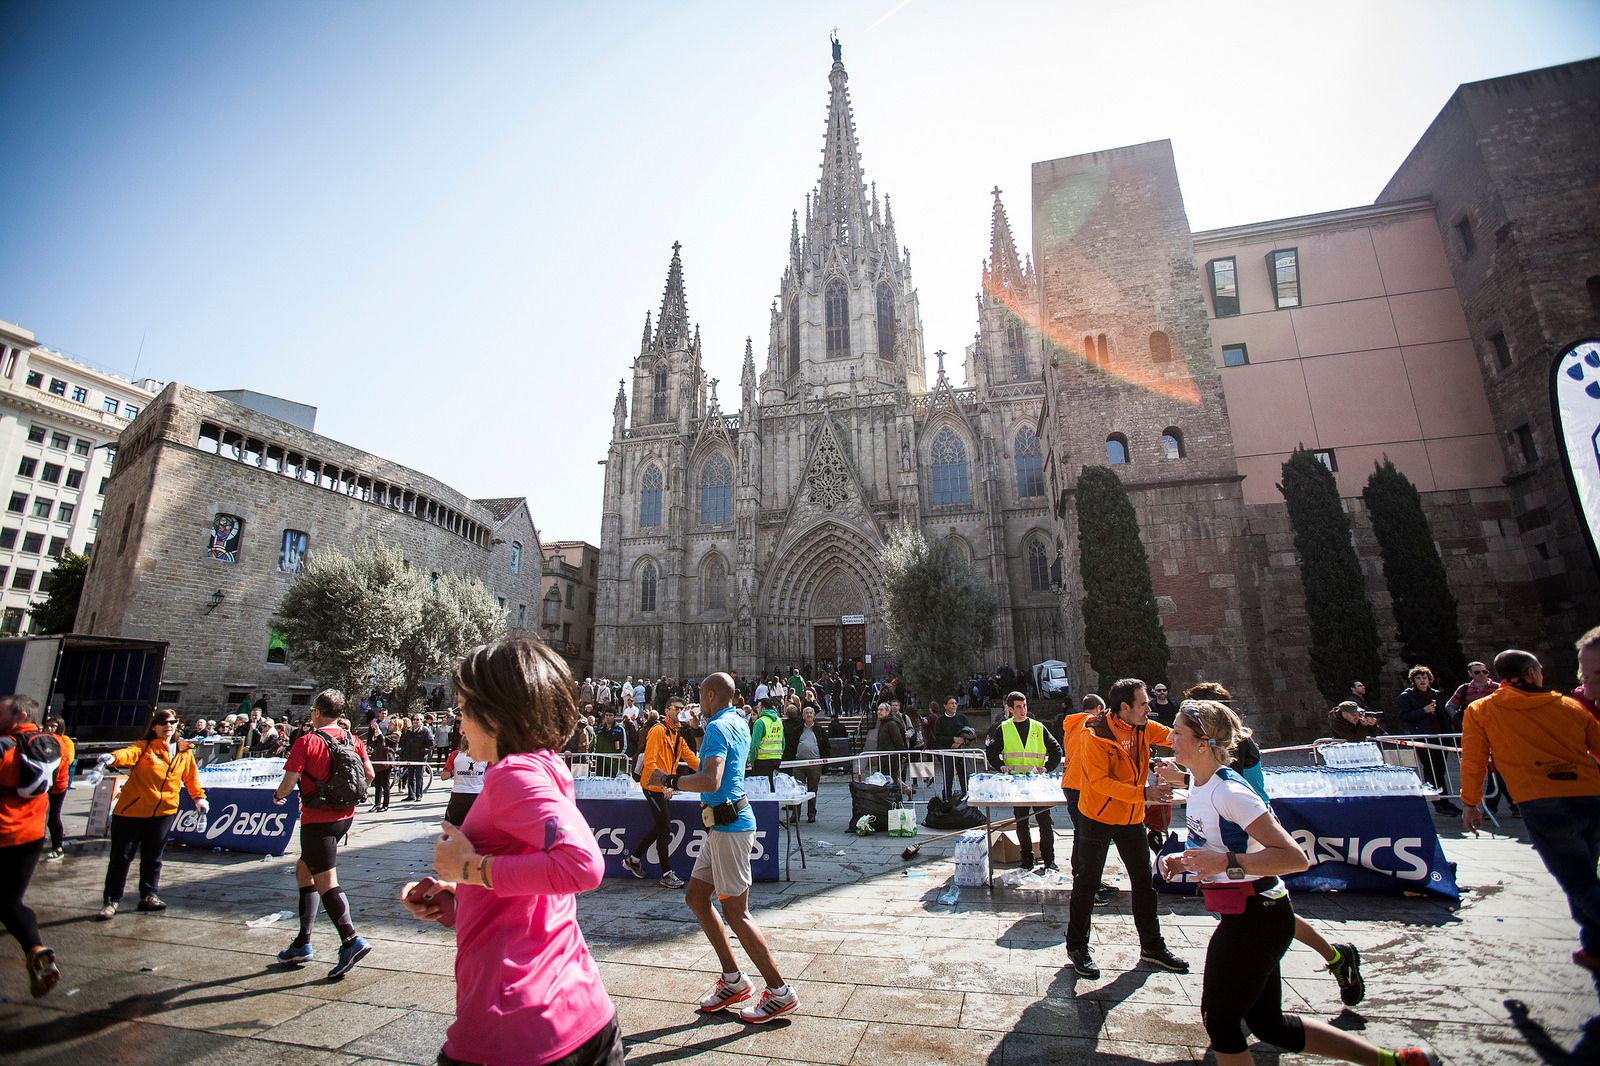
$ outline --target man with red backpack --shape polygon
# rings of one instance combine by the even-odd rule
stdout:
[[[41,997],[58,983],[60,976],[52,949],[42,945],[36,916],[23,900],[43,849],[49,789],[56,776],[61,752],[56,736],[41,732],[35,718],[40,705],[28,696],[7,696],[0,700],[0,923],[18,942],[24,953],[32,996]]]
[[[341,936],[341,945],[330,978],[341,977],[371,950],[369,943],[357,934],[350,917],[348,902],[338,883],[336,865],[337,843],[350,832],[356,806],[363,802],[375,775],[362,740],[337,724],[346,713],[345,697],[339,690],[325,689],[314,698],[311,709],[312,730],[295,741],[286,760],[283,777],[274,794],[274,801],[282,806],[298,784],[301,795],[300,858],[295,868],[299,894],[299,934],[278,956],[282,962],[301,964],[314,958],[310,936],[319,900]]]

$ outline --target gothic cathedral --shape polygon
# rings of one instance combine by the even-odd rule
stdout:
[[[995,646],[985,651],[989,668],[1067,657],[1058,546],[1051,523],[1037,424],[1045,391],[1043,341],[1022,323],[1037,320],[1038,285],[1030,260],[1020,259],[996,188],[989,259],[983,266],[978,331],[965,353],[966,388],[951,387],[940,351],[931,388],[909,251],[898,241],[890,200],[865,184],[844,67],[835,44],[821,178],[792,222],[788,255],[771,315],[765,366],[758,375],[752,343],[746,340],[738,414],[724,413],[703,368],[701,334],[689,321],[680,246],[674,245],[660,310],[653,322],[648,314],[630,385],[619,386],[605,477],[595,668],[598,674],[694,677],[731,668],[742,674],[806,664],[871,662],[875,677],[892,668],[895,655],[884,622],[879,552],[896,523],[915,522],[928,537],[946,537],[994,584],[1001,608]]]

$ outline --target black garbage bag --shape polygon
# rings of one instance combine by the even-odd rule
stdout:
[[[852,811],[848,827],[849,831],[856,831],[860,818],[871,815],[870,832],[886,832],[888,828],[888,811],[900,807],[900,794],[898,786],[892,783],[884,784],[869,784],[853,781],[849,785],[851,795]]]
[[[963,796],[957,795],[948,801],[938,795],[929,798],[923,824],[929,828],[947,831],[982,826],[987,822],[983,812],[967,804]]]

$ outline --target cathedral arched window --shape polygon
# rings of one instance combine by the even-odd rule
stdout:
[[[667,416],[667,403],[669,388],[667,368],[659,365],[654,373],[651,404],[652,416],[652,421],[664,421]]]
[[[639,583],[639,611],[647,613],[656,611],[657,603],[657,572],[653,563],[647,561],[640,570]]]
[[[932,506],[966,505],[970,500],[967,452],[963,443],[948,426],[936,436],[931,449],[932,467]]]
[[[1025,380],[1028,376],[1026,353],[1022,328],[1018,323],[1012,323],[1006,329],[1006,340],[1011,379],[1015,381]]]
[[[1174,427],[1169,427],[1162,432],[1161,441],[1164,459],[1180,459],[1186,457],[1186,450],[1181,430]]]
[[[704,525],[726,524],[731,520],[731,496],[732,478],[730,465],[722,455],[718,454],[708,459],[702,467],[699,482],[700,523]]]
[[[789,300],[788,315],[788,374],[792,376],[799,371],[801,358],[800,345],[800,326],[798,301],[795,297]]]
[[[1029,427],[1024,426],[1018,433],[1014,442],[1014,450],[1018,496],[1023,498],[1044,496],[1044,484],[1040,445],[1036,433]]]
[[[1096,363],[1096,357],[1094,341],[1092,335],[1086,335],[1084,339],[1082,355],[1085,363],[1092,365]]]
[[[702,575],[702,602],[705,610],[722,610],[727,608],[727,567],[720,555],[712,555],[705,564]]]
[[[891,361],[895,358],[896,326],[893,294],[888,282],[879,282],[876,293],[878,352],[879,359]]]
[[[1028,541],[1025,551],[1029,586],[1032,591],[1047,591],[1050,586],[1050,566],[1048,550],[1042,537],[1034,537]]]
[[[826,355],[828,359],[848,358],[850,346],[849,325],[849,299],[845,282],[836,276],[828,282],[825,292],[825,321]]]
[[[1172,352],[1169,338],[1163,331],[1153,331],[1149,339],[1149,346],[1152,362],[1159,363],[1166,363],[1172,361]]]
[[[1120,434],[1115,433],[1108,436],[1106,443],[1107,465],[1124,465],[1129,462],[1128,447],[1126,438]]]
[[[639,524],[641,528],[659,527],[661,523],[661,503],[663,479],[659,468],[653,465],[647,469],[641,482]]]

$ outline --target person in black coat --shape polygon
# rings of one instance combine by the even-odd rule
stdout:
[[[419,764],[402,767],[402,781],[406,790],[406,800],[412,802],[420,801],[424,788],[423,768],[420,764],[427,761],[433,749],[433,736],[418,715],[400,736],[399,755],[402,762]]]
[[[1453,731],[1444,693],[1432,687],[1434,675],[1428,667],[1420,664],[1412,667],[1407,676],[1410,686],[1397,695],[1395,716],[1400,727],[1395,732],[1422,735],[1425,741],[1436,735]],[[1443,752],[1432,748],[1418,748],[1417,752],[1424,779],[1443,793],[1449,792],[1448,771]],[[1438,813],[1454,816],[1460,815],[1461,809],[1442,794],[1433,804]]]
[[[785,737],[784,761],[826,759],[831,757],[830,733],[818,722],[815,710],[807,706],[798,719],[784,719]],[[803,785],[806,791],[815,794],[819,788],[823,771],[823,766],[792,767],[789,772]],[[814,795],[807,805],[807,822],[816,822],[816,801]],[[798,821],[798,808],[791,816]]]

